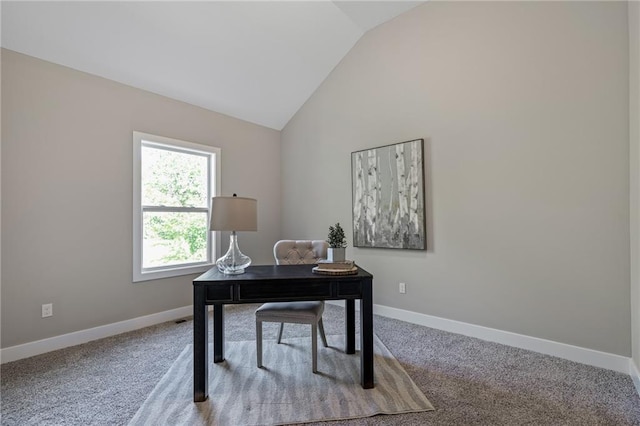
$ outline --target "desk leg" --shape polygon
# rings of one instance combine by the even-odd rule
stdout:
[[[347,299],[345,302],[345,344],[345,353],[350,354],[355,354],[355,300],[351,299]]]
[[[373,307],[372,282],[370,281],[367,283],[363,283],[363,289],[360,309],[361,317],[360,321],[361,355],[361,382],[364,389],[374,388],[374,363],[373,334]]]
[[[205,301],[205,289],[201,286],[194,286],[194,302],[193,302],[194,316],[193,322],[194,332],[194,401],[197,402],[205,401],[208,397],[208,310]]]
[[[213,317],[213,340],[214,362],[217,363],[224,361],[224,304],[214,304]]]

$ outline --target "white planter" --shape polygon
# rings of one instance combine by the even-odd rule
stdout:
[[[328,251],[327,256],[328,256],[327,260],[331,262],[340,262],[345,260],[345,253],[346,249],[344,248],[328,248]]]

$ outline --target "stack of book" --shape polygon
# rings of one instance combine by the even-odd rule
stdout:
[[[321,260],[317,262],[317,265],[311,270],[315,273],[329,275],[346,275],[357,274],[358,269],[353,260],[347,260],[343,261],[333,262],[326,260]]]

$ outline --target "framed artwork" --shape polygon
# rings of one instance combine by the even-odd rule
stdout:
[[[389,248],[422,250],[426,249],[424,178],[423,155],[424,151],[424,139],[408,141],[351,153],[353,216],[353,247]]]

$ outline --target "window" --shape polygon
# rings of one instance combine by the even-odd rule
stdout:
[[[220,149],[203,145],[137,132],[133,132],[134,151],[133,226],[133,282],[203,272],[213,265],[215,257],[214,249],[217,245],[214,236],[209,230],[210,199],[219,192],[220,160]]]

